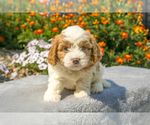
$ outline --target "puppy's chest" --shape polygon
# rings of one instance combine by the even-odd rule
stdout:
[[[72,73],[66,72],[68,73],[65,72],[60,75],[62,75],[62,79],[63,78],[67,81],[71,81],[75,82],[79,80],[77,79],[81,79],[79,78],[84,77],[79,73]]]

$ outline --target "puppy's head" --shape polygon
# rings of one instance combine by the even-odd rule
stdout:
[[[54,66],[58,63],[56,62],[59,61],[67,68],[71,70],[78,70],[82,69],[87,68],[93,65],[101,59],[102,57],[100,53],[100,49],[93,36],[88,32],[84,30],[78,26],[70,26],[61,32],[61,34],[57,35],[53,41],[52,42],[53,45],[50,50],[49,53],[47,60],[48,62],[49,63]]]

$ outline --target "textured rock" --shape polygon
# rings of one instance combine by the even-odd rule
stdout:
[[[110,67],[105,69],[104,77],[107,81],[111,82],[111,88],[104,89],[103,93],[93,94],[89,97],[83,98],[75,98],[73,95],[73,91],[65,89],[62,93],[62,100],[59,102],[44,102],[43,99],[44,94],[47,88],[48,81],[48,76],[46,75],[32,76],[13,81],[6,82],[0,85],[0,112],[124,112],[128,111],[139,112],[150,112],[150,70],[148,69],[131,67],[123,66],[116,66]]]

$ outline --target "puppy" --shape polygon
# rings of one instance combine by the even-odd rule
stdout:
[[[110,87],[110,83],[103,79],[102,78],[102,74],[103,76],[104,69],[100,61],[102,57],[99,46],[96,42],[93,36],[88,32],[84,30],[78,26],[70,26],[64,30],[58,35],[53,39],[52,44],[53,44],[49,52],[48,59],[47,57],[48,64],[49,82],[47,91],[45,93],[44,97],[44,101],[51,102],[57,102],[61,100],[61,92],[62,92],[64,88],[75,90],[74,95],[75,97],[80,98],[89,96],[92,93],[97,93],[102,92],[104,87]]]

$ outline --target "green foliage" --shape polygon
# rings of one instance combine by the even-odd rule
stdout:
[[[42,39],[46,41],[58,34],[64,29],[68,26],[74,25],[78,25],[86,30],[90,30],[93,35],[96,37],[96,42],[100,44],[103,41],[107,45],[100,48],[104,48],[104,55],[101,61],[107,66],[113,66],[121,64],[124,65],[142,67],[150,68],[150,57],[145,55],[146,53],[150,53],[150,47],[147,43],[149,42],[146,37],[148,30],[147,31],[142,23],[142,19],[143,15],[140,13],[96,13],[96,12],[92,14],[83,13],[79,14],[74,14],[60,15],[60,12],[53,15],[42,16],[37,13],[32,13],[33,14],[31,17],[31,13],[14,13],[12,15],[7,13],[0,13],[0,27],[1,25],[0,32],[1,36],[5,38],[4,42],[0,42],[0,46],[4,46],[8,48],[24,48],[27,44],[29,42],[34,39],[38,39],[38,40]],[[116,60],[118,56],[124,61],[122,63]],[[137,42],[141,42],[142,46],[138,46]],[[40,28],[41,33],[36,33]],[[139,64],[136,62],[140,60],[142,62]],[[21,28],[22,25],[25,25],[25,28]],[[125,56],[127,56],[130,55],[128,60]],[[18,26],[18,30],[13,29]],[[54,33],[54,28],[58,28]],[[42,74],[47,74],[44,70]],[[31,21],[35,22],[31,25]],[[10,23],[9,27],[7,23]],[[95,36],[95,35],[99,36],[98,37]],[[34,69],[37,70],[39,69]]]

